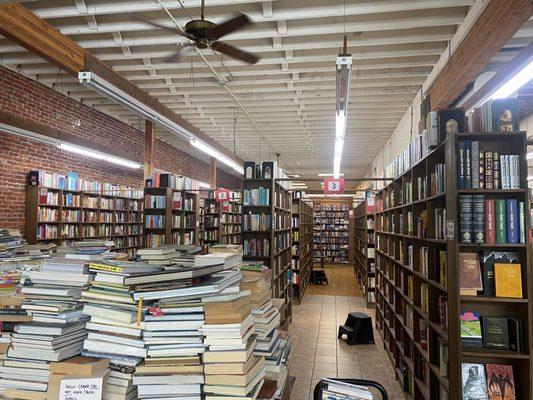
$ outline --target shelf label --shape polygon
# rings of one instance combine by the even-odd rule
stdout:
[[[337,178],[339,179],[331,178],[328,178],[324,179],[323,190],[324,188],[324,194],[340,194],[344,193],[345,182],[343,178]]]
[[[230,191],[225,189],[217,189],[215,192],[215,198],[216,202],[226,202],[230,200]]]
[[[446,223],[446,239],[449,240],[455,240],[455,221],[453,220],[447,220]]]

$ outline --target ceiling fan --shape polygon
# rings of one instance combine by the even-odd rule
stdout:
[[[181,56],[184,47],[193,46],[199,49],[205,49],[210,48],[215,51],[225,54],[230,57],[253,65],[259,61],[259,57],[251,53],[239,49],[226,43],[219,41],[219,39],[226,35],[239,30],[252,22],[246,15],[240,13],[219,25],[204,19],[205,0],[201,0],[201,19],[193,20],[188,22],[183,30],[178,27],[173,28],[161,25],[144,19],[143,22],[152,26],[169,31],[190,39],[192,43],[185,44],[175,55],[166,60],[169,62],[177,62]]]

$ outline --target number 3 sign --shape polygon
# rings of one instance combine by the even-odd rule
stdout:
[[[325,195],[326,194],[340,194],[344,193],[344,189],[345,183],[343,178],[339,179],[329,178],[324,180],[324,184],[323,186]]]

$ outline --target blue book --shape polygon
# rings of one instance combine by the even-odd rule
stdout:
[[[519,231],[520,233],[519,224],[519,220],[518,203],[516,199],[506,199],[507,208],[507,217],[506,215],[507,223],[507,243],[519,243]]]
[[[472,189],[472,141],[467,139],[464,143],[464,155],[465,159],[464,174],[465,175],[464,182],[464,189]]]
[[[458,141],[457,148],[457,175],[458,183],[457,181],[458,189],[465,189],[465,153],[464,155],[465,149],[465,142],[463,141]]]

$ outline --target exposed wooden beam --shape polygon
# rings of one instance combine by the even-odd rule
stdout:
[[[210,160],[210,186],[213,191],[217,188],[217,163],[216,159],[211,157]]]
[[[452,56],[448,64],[437,77],[428,91],[431,102],[431,109],[435,110],[448,107],[461,93],[468,84],[475,79],[492,57],[504,46],[532,15],[533,11],[533,2],[529,0],[491,0],[470,31]]]
[[[145,124],[145,133],[144,140],[145,138],[144,155],[144,177],[149,178],[152,174],[154,166],[154,156],[155,140],[156,136],[155,133],[155,129],[152,121],[146,119]]]
[[[83,68],[85,51],[73,41],[62,34],[56,29],[19,4],[2,4],[0,7],[0,33],[4,36],[37,55],[49,61],[70,73],[76,75]]]

